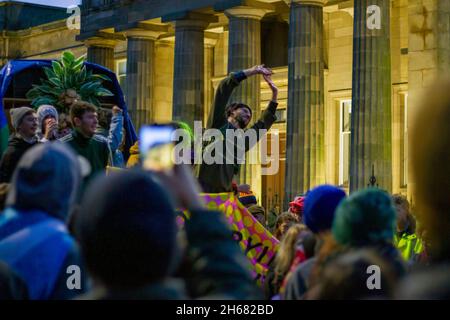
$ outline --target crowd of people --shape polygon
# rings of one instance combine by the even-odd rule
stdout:
[[[320,185],[292,199],[286,212],[276,214],[262,207],[248,185],[238,185],[232,181],[239,171],[238,164],[202,164],[197,178],[191,166],[176,165],[171,172],[154,172],[141,169],[137,142],[129,149],[129,160],[124,157],[123,111],[116,106],[103,114],[89,102],[75,101],[64,121],[53,106],[43,105],[36,110],[28,106],[10,109],[11,124],[14,129],[0,163],[0,300],[121,299],[254,299],[280,300],[353,299],[448,299],[450,295],[450,136],[450,83],[442,82],[427,94],[428,100],[417,111],[417,119],[411,129],[411,151],[415,201],[413,206],[404,195],[392,194],[377,188],[367,188],[348,195],[338,186]],[[222,212],[207,209],[200,192],[233,192],[259,224],[271,232],[281,243],[260,285],[251,274],[250,262],[232,236],[232,230]],[[266,110],[252,128],[269,129],[275,120],[278,90],[271,79],[272,71],[263,65],[228,75],[218,87],[209,127],[225,130],[245,129],[251,121],[253,108],[241,103],[226,104],[233,90],[249,77],[262,75],[272,90],[272,98]],[[175,222],[178,208],[189,211],[190,217],[181,229]],[[107,166],[124,168],[106,175]]]

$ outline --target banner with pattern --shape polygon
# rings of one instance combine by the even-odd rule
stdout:
[[[233,237],[238,243],[250,261],[252,266],[254,277],[260,284],[264,282],[269,265],[274,258],[280,242],[262,225],[258,222],[248,210],[241,204],[233,193],[220,193],[218,194],[203,194],[201,195],[205,202],[208,209],[222,211],[225,215],[227,220],[230,224],[233,231]],[[177,216],[177,221],[178,225],[183,225],[185,219],[189,218],[189,212],[183,212],[182,216]]]

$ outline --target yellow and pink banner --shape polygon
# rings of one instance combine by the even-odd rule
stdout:
[[[213,210],[217,210],[223,212],[233,231],[233,237],[237,242],[251,263],[254,276],[258,283],[263,283],[270,263],[274,258],[280,242],[262,225],[258,222],[248,210],[241,204],[233,193],[220,193],[218,194],[201,194],[208,209]],[[183,212],[184,216],[177,216],[177,222],[180,226],[184,224],[184,219],[189,218],[189,213]]]

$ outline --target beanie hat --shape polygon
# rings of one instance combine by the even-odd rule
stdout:
[[[174,207],[169,194],[162,185],[155,180],[148,172],[132,171],[118,172],[95,180],[87,189],[77,221],[76,229],[87,267],[102,281],[107,285],[126,287],[135,287],[164,278],[171,272],[175,266],[177,251],[176,240],[177,231]]]
[[[23,106],[25,107],[22,107],[10,109],[11,121],[12,125],[15,130],[17,130],[21,123],[24,116],[31,112],[35,112],[35,110],[29,107]]]
[[[299,196],[295,197],[294,201],[293,201],[289,203],[290,211],[297,214],[303,214],[304,208],[304,203],[305,197],[303,196]]]
[[[388,241],[392,241],[395,232],[396,216],[396,212],[391,198],[388,193],[374,188],[370,188],[355,193],[341,203],[337,209],[332,231],[337,242],[343,245],[357,246],[374,245]]]
[[[256,205],[257,203],[257,201],[255,195],[250,191],[249,193],[241,192],[239,194],[239,201],[245,206],[252,205]]]
[[[37,109],[37,113],[39,124],[42,125],[43,120],[48,116],[53,116],[58,122],[58,113],[56,109],[56,108],[51,105],[42,105]]]
[[[328,185],[322,185],[311,190],[306,196],[303,216],[304,222],[312,232],[316,233],[331,229],[337,206],[346,195],[344,191],[334,186]]]

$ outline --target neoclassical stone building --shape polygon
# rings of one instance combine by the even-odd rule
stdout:
[[[71,48],[78,54],[87,53],[88,60],[116,70],[124,89],[131,116],[137,128],[144,123],[178,120],[206,122],[216,86],[228,72],[264,63],[275,70],[274,79],[280,90],[277,128],[280,145],[280,169],[277,175],[260,176],[260,166],[248,166],[242,169],[241,181],[249,182],[267,208],[284,203],[318,184],[325,183],[340,185],[350,191],[365,187],[376,179],[375,184],[392,192],[413,193],[414,183],[408,172],[408,139],[408,124],[419,101],[423,89],[431,85],[435,78],[450,71],[450,0],[158,0],[84,0],[82,5],[81,30],[75,32],[63,27],[63,20],[14,32],[27,36],[16,46],[33,58],[58,56],[60,50]],[[270,91],[263,80],[255,77],[242,84],[231,99],[248,103],[258,115],[270,99]]]

